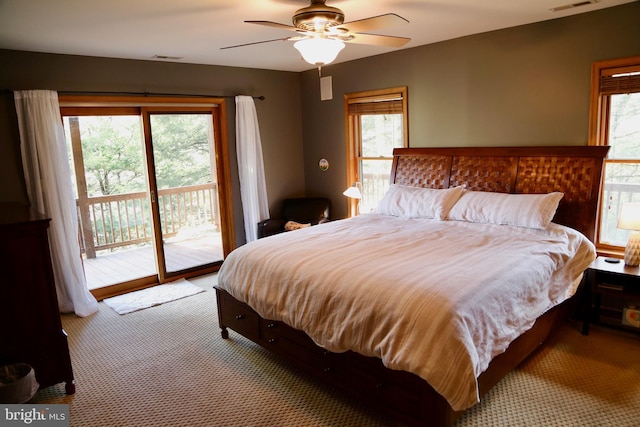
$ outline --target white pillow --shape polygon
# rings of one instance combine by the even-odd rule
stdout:
[[[510,225],[531,228],[544,229],[551,221],[564,194],[560,192],[554,192],[546,194],[513,194],[472,191],[466,191],[450,210],[447,219],[481,223],[488,223],[502,225]]]
[[[446,189],[430,189],[391,184],[384,196],[373,212],[377,214],[409,218],[434,218],[440,220],[444,219],[451,208],[460,197],[463,191],[463,186]]]

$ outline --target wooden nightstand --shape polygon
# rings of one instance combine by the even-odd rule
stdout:
[[[587,296],[585,305],[585,315],[582,333],[588,336],[590,323],[593,322],[609,326],[613,326],[632,331],[640,332],[640,327],[631,326],[623,324],[623,309],[635,309],[640,310],[640,267],[626,267],[623,260],[618,263],[610,263],[605,261],[606,257],[598,257],[589,267],[586,272]]]

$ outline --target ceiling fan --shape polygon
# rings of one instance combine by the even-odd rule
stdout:
[[[278,41],[295,41],[294,47],[299,50],[305,60],[319,68],[333,61],[344,47],[344,43],[353,43],[393,47],[400,47],[409,42],[411,38],[372,34],[367,33],[381,28],[410,22],[404,18],[394,13],[390,13],[345,23],[343,10],[325,4],[326,0],[311,0],[310,5],[296,11],[292,17],[293,26],[270,21],[250,20],[243,22],[296,32],[296,36],[261,41],[225,47],[220,49],[227,49]]]

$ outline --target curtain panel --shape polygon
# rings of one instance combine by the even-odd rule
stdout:
[[[252,96],[236,96],[236,139],[237,157],[246,241],[250,242],[257,239],[257,226],[260,221],[267,219],[269,215],[262,149],[257,114]]]
[[[78,240],[78,222],[67,151],[57,92],[44,90],[14,91],[21,144],[21,151],[26,185],[31,207],[51,218],[49,236],[54,276],[60,311],[64,313],[74,312],[80,316],[88,316],[98,310],[98,303],[88,289],[81,258],[81,251]]]

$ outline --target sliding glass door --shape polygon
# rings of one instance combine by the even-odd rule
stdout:
[[[161,271],[166,275],[222,260],[222,250],[220,228],[218,193],[215,169],[215,157],[214,134],[211,114],[196,113],[149,113],[150,134],[153,150],[153,157],[156,192],[152,197],[152,202],[156,199],[160,226],[158,230],[161,254],[164,264]]]
[[[70,155],[70,163],[75,182],[83,256],[88,285],[94,294],[104,296],[217,269],[226,254],[233,249],[232,228],[228,222],[230,207],[225,171],[228,167],[222,137],[220,112],[215,106],[169,105],[158,106],[61,107]]]

